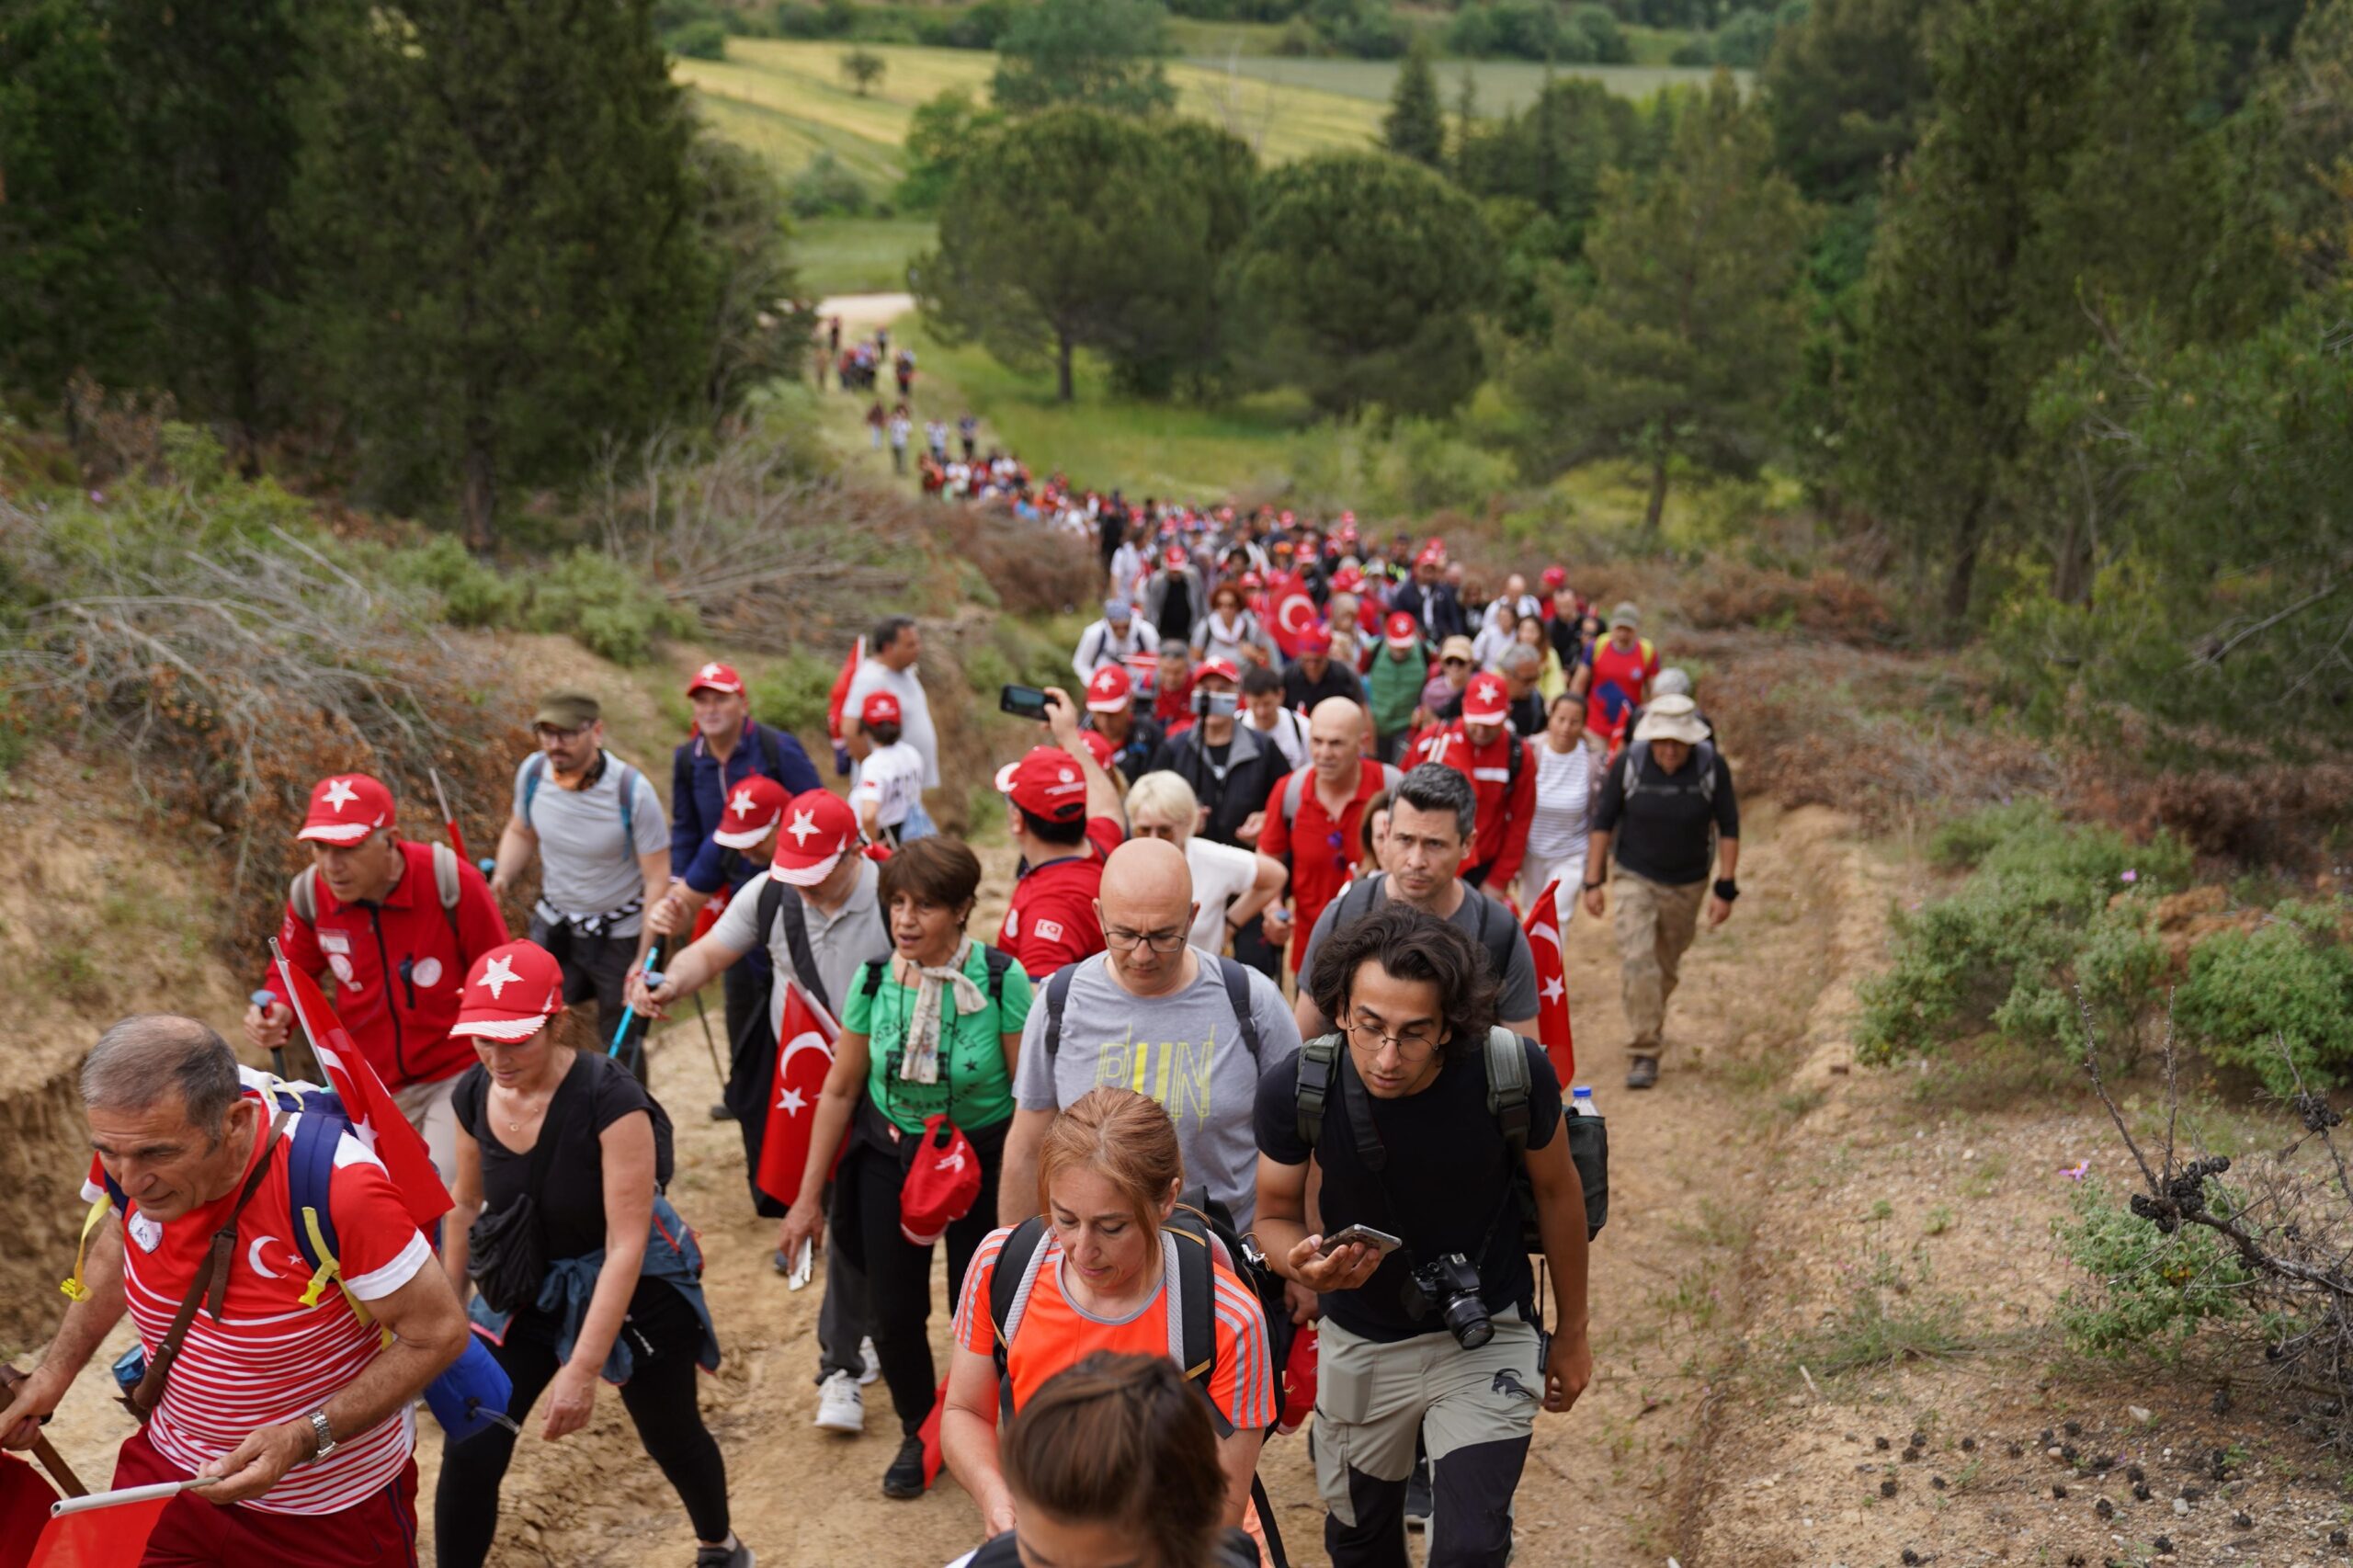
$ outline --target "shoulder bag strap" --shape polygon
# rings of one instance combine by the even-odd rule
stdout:
[[[1261,1038],[1253,1016],[1253,1000],[1249,978],[1251,971],[1237,960],[1221,955],[1217,960],[1221,970],[1226,993],[1237,1020],[1244,1042],[1255,1065],[1261,1064]]]
[[[1058,1055],[1063,1012],[1077,963],[1084,960],[1062,966],[1049,980],[1045,994],[1046,1017],[1042,1047],[1051,1063]]]
[[[806,907],[797,890],[790,890],[771,874],[762,892],[758,911],[762,945],[767,944],[775,921],[780,917],[797,980],[830,1015],[835,1005],[818,970],[808,930]]]
[[[244,1180],[228,1218],[210,1238],[205,1257],[139,1383],[120,1401],[143,1425],[164,1395],[169,1374],[199,1307],[207,1307],[218,1322],[223,1311],[226,1283],[236,1240],[239,1218],[267,1176],[287,1113],[275,1113],[266,1131],[261,1153]]]

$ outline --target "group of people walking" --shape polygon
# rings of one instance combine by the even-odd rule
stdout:
[[[836,692],[833,789],[796,738],[755,719],[739,672],[712,662],[688,679],[694,728],[673,754],[667,808],[646,772],[611,752],[595,696],[557,691],[539,702],[492,862],[402,837],[391,788],[362,773],[320,780],[299,834],[313,860],[288,892],[279,948],[243,1028],[279,1070],[249,1068],[199,1019],[133,1017],[98,1041],[83,1079],[99,1167],[79,1291],[40,1366],[0,1405],[0,1445],[22,1448],[126,1309],[165,1380],[120,1474],[219,1479],[166,1507],[153,1562],[410,1562],[417,1487],[408,1410],[476,1341],[503,1376],[505,1415],[447,1443],[433,1506],[441,1564],[485,1561],[517,1435],[577,1432],[610,1382],[692,1525],[700,1568],[750,1564],[730,1520],[728,1464],[694,1397],[723,1341],[703,1293],[695,1233],[671,1207],[673,1119],[647,1085],[645,1030],[721,986],[726,1092],[712,1112],[739,1127],[750,1203],[777,1222],[774,1267],[791,1278],[824,1258],[814,1425],[852,1438],[879,1378],[898,1427],[880,1486],[892,1499],[921,1499],[943,1461],[981,1511],[980,1563],[1054,1561],[1052,1540],[1138,1541],[1134,1559],[1186,1567],[1286,1558],[1256,1470],[1261,1444],[1313,1416],[1326,1549],[1336,1564],[1402,1564],[1407,1528],[1427,1528],[1432,1564],[1502,1564],[1536,1413],[1567,1410],[1588,1382],[1586,1199],[1574,1111],[1540,1034],[1539,971],[1518,913],[1557,884],[1556,919],[1615,911],[1632,1035],[1628,1086],[1655,1082],[1665,1006],[1697,919],[1731,913],[1739,828],[1730,774],[1705,722],[1621,604],[1602,627],[1557,571],[1472,611],[1438,540],[1409,551],[1277,517],[1131,508],[1115,496],[1085,503],[1103,525],[1113,595],[1074,653],[1072,689],[1046,691],[1042,733],[995,777],[1020,871],[995,930],[977,930],[982,861],[925,811],[940,767],[915,622],[880,620]],[[315,983],[391,1110],[308,1090],[284,1059],[321,1025],[297,1008]],[[789,1005],[824,1020],[831,1063],[812,1100],[777,1099],[806,1033],[786,1040]],[[393,1117],[414,1127],[453,1208],[419,1207],[382,1145]],[[302,1280],[303,1330],[326,1348],[297,1369],[245,1325],[279,1320]],[[929,1339],[934,1254],[944,1245],[954,1326],[944,1381]],[[307,1117],[335,1134],[315,1195],[287,1128]],[[341,1256],[283,1256],[324,1205]],[[537,864],[526,937],[513,940],[505,911]],[[767,1147],[779,1108],[805,1143]]]

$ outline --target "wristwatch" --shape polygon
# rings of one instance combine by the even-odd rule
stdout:
[[[338,1446],[323,1407],[313,1411],[306,1417],[313,1432],[316,1445],[312,1458],[315,1460],[326,1458]]]

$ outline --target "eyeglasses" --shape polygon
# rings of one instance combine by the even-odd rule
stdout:
[[[1469,661],[1460,657],[1448,657],[1441,660],[1441,664],[1445,665],[1466,665]]]
[[[1383,1045],[1394,1047],[1402,1062],[1412,1063],[1427,1060],[1440,1043],[1434,1032],[1425,1028],[1411,1028],[1402,1035],[1391,1035],[1382,1030],[1376,1020],[1358,1013],[1346,1024],[1355,1044],[1370,1052],[1377,1052]]]
[[[1104,934],[1107,946],[1118,950],[1130,951],[1142,945],[1155,953],[1167,954],[1180,950],[1187,943],[1188,933],[1184,930],[1142,933],[1106,926]]]
[[[577,739],[585,733],[589,726],[585,725],[567,729],[561,729],[551,725],[542,724],[536,727],[536,735],[541,741],[566,744]]]

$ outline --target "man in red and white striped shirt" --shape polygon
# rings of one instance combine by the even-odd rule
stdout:
[[[0,1415],[0,1447],[23,1448],[126,1309],[152,1361],[192,1285],[208,1273],[214,1234],[232,1229],[222,1295],[197,1311],[147,1423],[121,1445],[115,1485],[217,1477],[169,1504],[152,1538],[142,1568],[292,1562],[313,1564],[413,1564],[415,1556],[413,1402],[463,1350],[468,1328],[454,1293],[374,1153],[347,1133],[337,1145],[327,1192],[344,1278],[304,1305],[313,1272],[300,1253],[286,1171],[297,1112],[277,1112],[264,1075],[245,1073],[216,1032],[195,1019],[153,1014],[124,1019],[103,1035],[83,1068],[82,1093],[98,1164],[119,1197],[115,1219],[90,1240],[77,1299],[38,1367]]]

